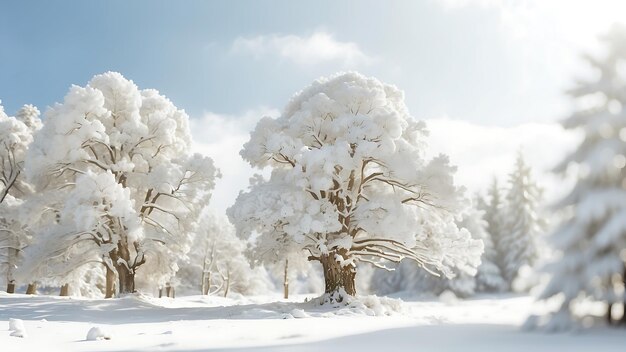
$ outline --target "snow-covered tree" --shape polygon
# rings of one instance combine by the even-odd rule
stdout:
[[[509,176],[509,187],[506,197],[504,228],[499,243],[503,275],[509,286],[514,282],[520,269],[525,266],[533,268],[539,257],[539,236],[543,233],[544,221],[539,213],[539,209],[542,191],[533,179],[531,173],[531,169],[525,161],[521,150],[517,156],[514,169]]]
[[[15,286],[15,279],[14,274],[21,256],[21,250],[30,242],[30,235],[26,227],[26,223],[21,219],[20,214],[24,200],[32,191],[31,186],[27,184],[24,172],[24,161],[27,150],[32,140],[33,133],[40,128],[39,112],[33,105],[26,105],[19,110],[15,117],[8,117],[0,103],[0,267],[6,278],[7,286],[7,292],[14,292]]]
[[[484,211],[484,215],[483,217],[487,224],[486,230],[490,235],[495,251],[493,255],[493,261],[502,272],[503,263],[502,258],[506,250],[502,246],[501,241],[505,228],[505,203],[502,196],[500,186],[498,180],[495,176],[487,191],[487,195],[486,199],[479,199],[477,202],[478,209]]]
[[[254,239],[247,250],[247,256],[254,267],[265,267],[276,281],[281,281],[283,292],[283,297],[288,299],[290,282],[295,280],[299,275],[310,271],[310,263],[302,253],[301,244],[293,240],[288,234],[284,233],[274,233],[272,241],[260,240]],[[264,182],[262,175],[256,174],[250,180],[250,187],[251,189],[255,186]]]
[[[478,269],[475,277],[476,285],[476,291],[483,292],[498,292],[506,289],[507,285],[503,278],[500,270],[496,263],[497,253],[492,239],[490,234],[487,230],[488,226],[487,221],[484,220],[484,204],[484,200],[479,196],[477,196],[473,205],[466,208],[458,222],[459,227],[467,229],[471,234],[474,239],[482,240],[484,247],[484,252],[481,258],[481,263]]]
[[[556,169],[564,174],[570,167],[577,167],[579,175],[575,188],[557,205],[570,215],[551,236],[552,243],[561,255],[547,268],[553,275],[541,298],[546,299],[555,296],[562,300],[561,308],[552,315],[546,328],[557,329],[566,327],[572,322],[578,301],[587,298],[596,299],[609,304],[609,322],[612,303],[624,303],[623,285],[626,281],[626,112],[623,107],[626,102],[626,27],[613,27],[609,34],[602,39],[608,49],[605,57],[587,57],[587,61],[599,74],[593,78],[579,81],[569,92],[577,104],[575,112],[563,122],[565,128],[584,132],[584,138],[577,150],[566,157]],[[626,313],[622,319],[626,322]]]
[[[34,227],[39,249],[33,249],[26,273],[47,271],[48,275],[63,277],[84,262],[97,261],[105,265],[109,297],[116,277],[118,293],[126,293],[135,291],[135,274],[143,275],[142,282],[148,281],[157,286],[166,283],[177,270],[178,261],[185,259],[200,211],[207,204],[217,172],[211,159],[190,152],[191,136],[188,125],[188,116],[155,90],[139,90],[135,84],[118,73],[109,72],[94,77],[86,87],[72,86],[64,100],[47,111],[44,126],[36,135],[26,161],[26,171],[39,192],[46,195],[40,198],[39,213],[56,213],[57,224],[52,226],[47,219],[41,218]],[[59,241],[47,249],[43,245],[54,240]],[[94,199],[89,193],[100,195]],[[60,258],[54,253],[64,253]]]
[[[503,290],[506,286],[499,269],[493,262],[495,251],[490,237],[486,230],[487,225],[483,218],[483,211],[478,209],[475,204],[469,204],[456,221],[457,227],[462,228],[470,232],[473,239],[482,240],[485,248],[480,265],[475,276],[462,273],[453,278],[439,277],[430,275],[417,267],[413,262],[407,261],[400,264],[394,273],[388,273],[382,270],[376,271],[372,278],[372,287],[378,288],[374,291],[379,294],[386,294],[403,291],[419,294],[433,294],[438,295],[447,290],[460,297],[467,297],[472,295],[477,291],[490,292]]]
[[[454,167],[450,166],[446,156],[441,155],[429,161],[424,158],[426,128],[424,124],[410,116],[405,105],[403,91],[357,73],[345,73],[318,80],[294,96],[279,118],[274,119],[266,117],[259,122],[241,152],[242,157],[256,167],[271,167],[270,180],[255,180],[247,192],[241,193],[227,213],[241,236],[258,233],[257,243],[277,253],[284,251],[297,251],[311,260],[321,262],[325,278],[325,291],[330,301],[342,301],[346,294],[354,296],[357,261],[384,267],[384,261],[399,262],[405,258],[412,259],[426,270],[452,276],[455,268],[473,272],[480,261],[482,242],[471,239],[469,232],[449,227],[462,202],[461,192],[453,183]]]
[[[245,255],[246,243],[236,236],[234,228],[225,215],[219,215],[215,212],[207,209],[204,212],[190,250],[188,263],[182,264],[176,275],[177,286],[188,292],[207,294],[220,294],[225,296],[230,292],[236,292],[242,294],[252,294],[259,293],[268,287],[264,276],[256,270],[252,269]]]
[[[438,295],[447,290],[454,292],[458,296],[467,297],[475,293],[476,286],[475,273],[468,273],[462,272],[454,277],[436,276],[430,274],[426,271],[421,269],[414,261],[403,261],[391,272],[384,270],[376,270],[372,277],[371,289],[377,294],[387,294],[399,292],[409,292],[413,294],[424,295]],[[449,231],[458,231],[457,225],[453,222],[447,226]],[[461,231],[467,231],[465,228]]]

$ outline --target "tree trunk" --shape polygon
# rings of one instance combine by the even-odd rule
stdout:
[[[201,294],[203,295],[207,295],[207,273],[203,271],[201,277]]]
[[[116,265],[116,269],[118,273],[119,294],[129,294],[135,292],[134,283],[134,278],[135,274],[128,269],[125,265]]]
[[[62,286],[61,287],[60,292],[60,296],[69,296],[69,283],[68,285],[67,283]]]
[[[204,281],[203,291],[203,295],[208,295],[210,291],[211,285],[211,272],[207,272],[204,277],[203,279]]]
[[[117,272],[118,284],[118,291],[120,295],[132,293],[134,292],[134,279],[135,273],[130,267],[130,253],[128,246],[127,239],[123,238],[117,245],[116,249],[110,252],[110,257],[114,267]]]
[[[106,269],[106,279],[105,294],[105,298],[113,298],[115,294],[115,280],[116,276],[114,271],[109,268],[109,266],[105,265]]]
[[[166,290],[166,296],[172,298],[174,298],[175,294],[174,286],[173,288],[171,285],[172,284],[168,282],[167,284],[166,282],[165,292]]]
[[[289,289],[288,270],[288,259],[285,260],[284,279],[284,299],[288,299],[289,295]]]
[[[611,303],[608,304],[607,315],[607,321],[608,325],[612,325],[613,321],[612,316],[612,310],[613,304]]]
[[[31,295],[35,295],[36,294],[37,284],[35,283],[30,283],[27,288],[26,293],[27,294]]]
[[[626,325],[626,296],[624,296],[623,305],[623,314],[620,320],[620,324],[622,325]],[[625,264],[623,273],[622,274],[622,280],[625,288],[626,286],[626,264]]]
[[[227,272],[226,281],[225,285],[226,285],[224,293],[224,297],[228,297],[227,296],[229,292],[230,284],[230,270],[228,267]]]
[[[340,294],[334,298],[337,302],[342,302],[344,297],[341,294],[340,290],[351,296],[356,295],[356,287],[355,283],[356,269],[351,265],[342,266],[335,258],[335,254],[344,257],[343,253],[334,251],[320,257],[320,261],[323,267],[325,283],[325,293],[333,296],[338,293]],[[340,251],[345,252],[345,249]]]
[[[8,249],[8,256],[7,261],[8,263],[6,275],[7,275],[7,293],[15,293],[15,281],[13,273],[14,269],[14,264],[17,260],[18,251],[14,248],[10,247]]]

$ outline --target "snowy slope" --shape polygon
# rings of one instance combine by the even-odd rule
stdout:
[[[587,351],[592,347],[602,346],[604,352],[625,350],[626,335],[622,329],[588,330],[580,333],[555,335],[521,332],[518,327],[534,308],[530,297],[493,297],[464,301],[447,300],[443,302],[416,301],[399,304],[397,300],[364,298],[350,307],[332,310],[320,307],[311,302],[302,303],[304,296],[295,297],[293,301],[273,302],[279,297],[260,297],[233,299],[193,296],[174,299],[159,299],[143,296],[133,296],[111,300],[90,300],[43,296],[11,295],[0,293],[0,351],[191,351],[231,349],[274,351],[343,351],[348,350],[379,351],[393,347],[394,351],[466,351],[479,350],[551,352],[557,348],[569,351]],[[9,318],[22,319],[27,337],[10,337]],[[110,340],[86,341],[87,334],[92,327],[97,327],[111,336]]]

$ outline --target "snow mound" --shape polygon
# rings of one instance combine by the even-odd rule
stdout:
[[[101,327],[92,327],[88,332],[86,338],[87,341],[108,340],[112,339],[111,338],[111,335]]]
[[[27,337],[27,335],[25,327],[22,320],[20,319],[15,319],[11,318],[10,320],[9,318],[9,329],[11,332],[10,336],[23,338]]]
[[[9,318],[9,330],[12,331],[21,330],[25,330],[25,328],[22,320],[20,319]]]
[[[315,299],[311,300],[311,302],[315,302],[321,306],[329,306],[334,308],[338,308],[340,307],[349,305],[355,298],[347,293],[341,288],[331,293],[325,293],[321,296]]]
[[[289,314],[295,318],[307,318],[311,316],[304,311],[305,310],[299,309],[293,309]]]
[[[351,301],[348,308],[352,313],[368,315],[369,316],[387,316],[403,312],[403,301],[398,299],[394,299],[386,297],[380,297],[373,295],[361,296]]]
[[[445,304],[450,305],[454,304],[458,302],[458,299],[454,292],[453,292],[449,290],[444,290],[439,296],[439,301]]]
[[[336,296],[326,294],[309,302],[313,302],[312,310],[317,311],[324,310],[323,316],[339,315],[344,316],[356,316],[360,315],[375,316],[387,316],[404,312],[403,300],[386,297],[379,297],[375,295],[361,296],[354,297],[347,295]],[[341,301],[332,300],[341,297]],[[317,316],[315,313],[308,316]],[[295,313],[292,311],[292,315]]]

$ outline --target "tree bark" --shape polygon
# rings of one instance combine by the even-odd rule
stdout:
[[[230,284],[230,270],[228,267],[227,272],[227,273],[225,285],[226,285],[224,293],[224,297],[228,297],[227,296],[229,292]]]
[[[288,270],[288,259],[285,260],[284,279],[284,299],[288,299],[289,295],[289,289]]]
[[[18,251],[14,248],[10,247],[8,249],[8,265],[6,275],[7,273],[7,293],[15,293],[15,281],[13,273],[15,267],[14,264],[17,260]]]
[[[123,237],[118,243],[117,248],[108,253],[111,259],[114,267],[117,272],[118,282],[118,291],[119,295],[133,293],[135,292],[134,280],[135,276],[135,269],[140,265],[144,263],[145,257],[138,263],[131,264],[130,253],[128,246],[127,238]],[[135,257],[135,262],[138,260]],[[135,245],[136,249],[137,245]]]
[[[207,287],[207,273],[203,271],[203,272],[201,276],[201,294],[203,295],[207,295],[208,292]]]
[[[125,265],[116,265],[116,269],[118,273],[119,294],[127,294],[135,292],[134,281],[135,274],[128,269]]]
[[[69,296],[69,283],[68,285],[67,283],[62,286],[61,287],[60,292],[60,296]]]
[[[211,272],[207,272],[205,278],[204,277],[205,283],[204,281],[203,295],[208,295],[210,291],[212,282],[211,280],[212,274]]]
[[[115,294],[115,280],[116,276],[114,271],[109,268],[109,266],[105,265],[106,269],[106,279],[105,294],[105,298],[113,298]]]
[[[35,283],[30,283],[27,288],[26,293],[27,294],[31,295],[35,295],[37,292],[37,284]]]
[[[346,250],[341,250],[337,252],[333,251],[320,257],[320,261],[323,267],[325,283],[325,293],[332,295],[339,292],[342,288],[346,294],[352,296],[356,295],[356,290],[355,279],[356,273],[355,268],[351,265],[342,266],[334,257],[337,255],[345,258],[342,252]],[[340,296],[336,298],[338,302],[342,302],[344,297]]]
[[[622,325],[626,325],[626,296],[624,296],[623,305],[623,314],[620,320],[620,324]],[[625,288],[626,286],[626,265],[625,263],[624,268],[622,275],[622,281],[624,285]]]

